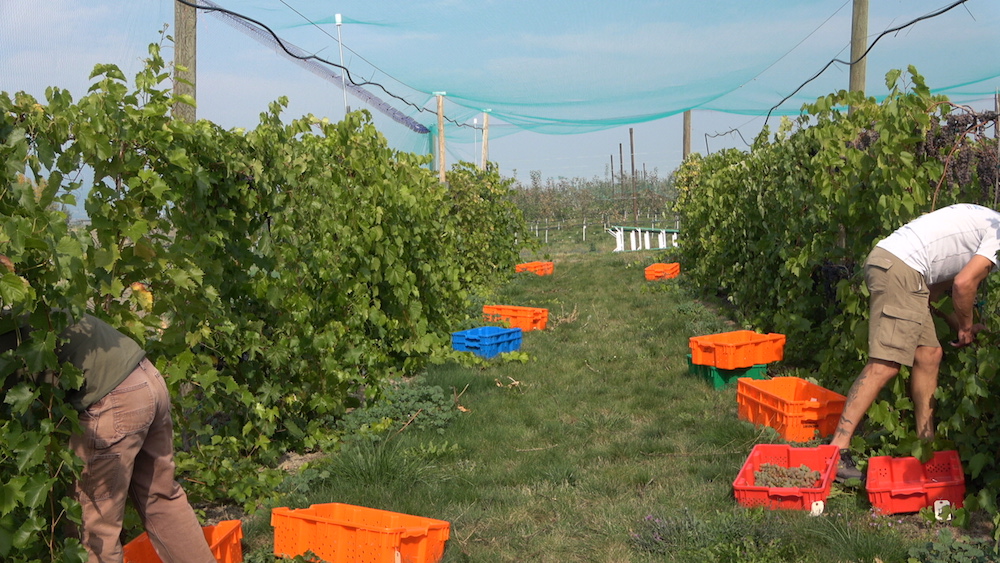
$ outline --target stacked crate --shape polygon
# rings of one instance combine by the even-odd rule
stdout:
[[[544,308],[538,308],[519,306],[495,305],[484,305],[483,310],[483,318],[485,323],[504,324],[511,328],[519,328],[523,331],[542,330],[546,328],[548,317],[548,310]]]
[[[747,330],[692,337],[688,340],[691,352],[688,356],[689,372],[708,380],[716,389],[732,384],[740,378],[764,379],[767,375],[766,364],[782,360],[785,337],[779,334],[761,334]]]
[[[534,261],[515,265],[515,272],[529,272],[540,276],[551,275],[554,270],[554,263],[550,261]]]
[[[663,279],[669,279],[677,277],[680,271],[680,263],[655,263],[645,268],[644,272],[645,276],[645,279],[651,281]]]
[[[485,326],[452,333],[452,348],[457,351],[468,351],[487,359],[492,358],[500,354],[519,350],[522,342],[522,328],[507,328],[491,326]]]

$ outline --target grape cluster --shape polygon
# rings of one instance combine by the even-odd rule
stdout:
[[[934,124],[918,147],[917,154],[927,158],[936,158],[947,164],[947,179],[950,184],[959,188],[971,187],[977,180],[982,193],[970,194],[980,198],[984,201],[994,201],[993,189],[998,175],[996,141],[987,137],[986,129],[997,120],[997,112],[973,112],[965,111],[948,113],[943,122]]]
[[[764,463],[754,473],[755,485],[770,488],[811,488],[816,486],[821,477],[821,473],[803,464],[798,467],[785,467],[770,463]]]
[[[867,150],[879,140],[880,136],[879,132],[875,130],[874,126],[860,130],[855,140],[848,145],[854,148],[863,151]]]

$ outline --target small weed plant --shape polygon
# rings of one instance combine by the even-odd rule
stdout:
[[[741,563],[793,561],[799,561],[794,542],[787,541],[787,529],[780,521],[763,513],[762,509],[742,510],[730,513],[718,513],[709,518],[701,518],[685,508],[679,515],[663,517],[652,515],[646,516],[632,536],[636,549],[656,554],[667,555],[678,561],[707,561]]]
[[[995,541],[984,538],[971,538],[967,536],[955,536],[948,530],[941,530],[937,540],[928,542],[924,545],[912,547],[909,551],[908,563],[986,563],[1000,561],[1000,551]]]
[[[407,381],[401,381],[387,387],[381,395],[365,406],[350,412],[338,423],[338,429],[348,436],[369,435],[377,435],[387,432],[397,432],[405,428],[412,428],[416,430],[431,430],[440,433],[452,422],[459,412],[456,407],[453,398],[445,393],[441,387],[424,384],[420,378]]]

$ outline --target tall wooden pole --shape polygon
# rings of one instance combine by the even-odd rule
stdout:
[[[439,175],[439,181],[444,183],[446,178],[445,174],[446,170],[445,155],[445,138],[444,115],[444,98],[445,92],[435,92],[437,99],[437,121],[438,127],[437,142],[437,152]]]
[[[624,203],[625,192],[624,173],[624,169],[623,146],[621,142],[619,146],[620,182],[621,186],[620,194]],[[623,202],[623,222],[627,217],[627,212]]]
[[[692,119],[691,110],[688,110],[683,113],[683,139],[682,160],[686,160],[691,151],[691,133]]]
[[[635,157],[634,134],[634,129],[629,127],[630,149],[631,173],[631,179],[633,196],[634,212],[634,217],[637,222],[638,220],[638,205],[636,180]]]
[[[485,169],[488,161],[488,156],[489,120],[489,109],[483,112],[483,123],[482,146],[481,165],[481,169]]]
[[[852,28],[851,41],[851,59],[852,63],[849,76],[849,91],[854,92],[864,92],[866,85],[866,58],[862,58],[868,47],[868,20],[869,4],[868,0],[853,0]]]
[[[192,100],[196,99],[196,61],[197,9],[179,2],[175,2],[174,63],[175,67],[174,86],[174,95],[189,95]],[[193,123],[196,119],[196,110],[194,106],[182,103],[176,103],[172,109],[174,118]]]
[[[611,154],[610,157],[611,186],[611,193],[610,195],[611,199],[611,203],[613,206],[615,189],[615,184],[614,163],[613,154]]]

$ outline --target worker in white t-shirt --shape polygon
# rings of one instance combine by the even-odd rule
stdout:
[[[920,439],[930,440],[934,438],[933,402],[943,350],[937,338],[932,315],[942,316],[957,335],[951,346],[960,347],[970,344],[983,325],[974,323],[973,312],[979,286],[989,273],[997,269],[997,253],[1000,248],[1000,213],[982,206],[971,204],[956,204],[918,217],[876,244],[865,262],[865,281],[870,293],[869,361],[848,392],[846,403],[831,443],[842,448],[838,479],[863,478],[847,449],[857,426],[883,387],[898,374],[901,365],[911,366],[911,397],[913,401],[917,434]],[[936,310],[930,305],[950,290],[954,312],[946,314]]]

